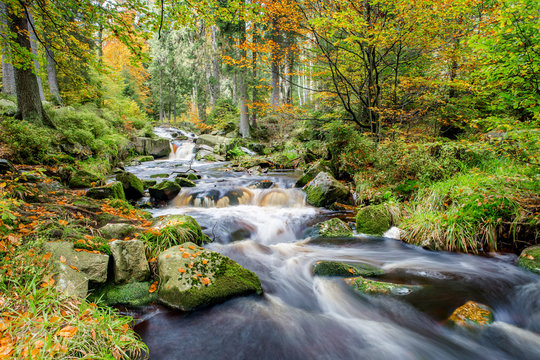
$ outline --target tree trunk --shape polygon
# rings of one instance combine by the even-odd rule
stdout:
[[[247,71],[245,68],[241,68],[237,75],[238,83],[239,100],[240,114],[240,133],[243,138],[250,138],[249,118],[249,114],[247,104],[248,99],[246,79],[247,75]],[[244,43],[246,39],[246,30],[245,25],[242,30],[241,37],[241,43]],[[247,55],[245,49],[240,50],[240,58],[245,59]]]
[[[214,107],[216,103],[220,96],[220,72],[219,55],[219,51],[217,41],[217,33],[218,27],[212,24],[211,29],[212,55],[211,67],[212,67],[211,75],[209,79],[210,100],[212,108]]]
[[[6,45],[2,47],[2,92],[7,95],[16,95],[15,79],[14,70],[13,66],[10,61],[10,56],[7,55],[11,53],[9,46]],[[8,27],[7,6],[2,2],[0,2],[0,12],[2,31],[1,30],[2,35],[6,38],[9,30]]]
[[[256,127],[257,123],[257,102],[258,104],[257,86],[253,86],[252,89],[252,109],[250,123],[252,128]],[[256,85],[257,81],[257,75],[258,71],[257,66],[257,52],[253,50],[252,55],[252,59],[253,77],[253,81]]]
[[[54,54],[51,49],[46,49],[47,69],[48,80],[49,88],[51,94],[56,101],[58,105],[63,106],[63,104],[60,93],[58,83],[57,77],[56,62],[54,58]]]
[[[159,102],[160,106],[159,111],[159,122],[162,123],[163,121],[163,76],[163,71],[164,70],[160,69],[159,76]]]
[[[35,32],[34,33],[33,20],[32,15],[28,11],[28,28],[30,35],[30,41],[31,51],[34,57],[34,65],[36,73],[37,80],[39,92],[39,94],[41,101],[45,101],[44,91],[40,75],[39,55],[36,42],[37,38]]]
[[[26,120],[31,121],[37,124],[43,124],[52,125],[47,118],[45,114],[39,94],[38,84],[36,75],[32,72],[32,66],[25,65],[19,68],[14,68],[16,88],[18,111],[17,117],[21,117]],[[12,33],[16,34],[15,41],[20,47],[30,53],[31,49],[30,40],[28,36],[29,32],[28,25],[28,20],[25,14],[18,11],[9,12],[9,26]]]

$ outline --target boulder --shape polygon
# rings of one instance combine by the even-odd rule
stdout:
[[[75,170],[71,175],[70,179],[68,184],[70,188],[87,188],[91,187],[96,184],[102,184],[102,179],[98,176],[83,170]]]
[[[87,295],[89,281],[96,283],[104,283],[107,279],[107,272],[109,259],[108,255],[75,250],[72,242],[47,242],[44,246],[44,251],[51,254],[50,259],[53,265],[53,268],[56,274],[55,279],[58,289],[68,295],[83,297]]]
[[[102,236],[108,239],[123,239],[127,237],[131,236],[138,231],[143,231],[145,228],[137,228],[130,224],[124,223],[110,223],[98,229]]]
[[[152,285],[150,282],[130,282],[132,283],[118,285],[110,283],[96,290],[91,297],[94,299],[101,299],[101,301],[110,306],[120,304],[132,306],[144,306],[156,301],[157,301],[157,292],[151,292],[149,291]]]
[[[518,262],[518,266],[538,274],[540,274],[540,245],[534,245],[536,246],[529,247],[523,250],[519,257]]]
[[[232,260],[218,253],[212,252],[189,242],[180,245],[172,247],[161,253],[158,258],[158,270],[161,280],[158,297],[161,302],[171,307],[185,311],[189,311],[199,308],[223,302],[234,297],[263,293],[260,281],[254,273],[242,267]]]
[[[171,150],[169,140],[161,138],[136,137],[133,142],[135,150],[138,154],[145,155],[150,155],[156,158],[164,157],[168,156]]]
[[[231,143],[232,139],[222,136],[214,135],[202,134],[204,135],[200,135],[196,141],[197,146],[198,145],[206,145],[212,148],[219,147],[224,145],[228,145]]]
[[[348,226],[345,222],[338,218],[334,218],[321,223],[316,225],[319,237],[352,237],[353,235],[352,229]]]
[[[0,113],[7,116],[15,116],[17,112],[17,107],[16,103],[10,100],[4,99],[0,99]]]
[[[175,180],[176,183],[182,187],[195,187],[196,185],[194,182],[186,178],[180,177],[176,177]]]
[[[143,181],[143,185],[144,189],[147,189],[157,184],[157,181],[155,180],[141,180]]]
[[[201,227],[193,217],[186,215],[169,215],[161,218],[155,222],[152,229],[160,230],[160,233],[175,234],[177,242],[172,245],[175,245],[186,242],[191,242],[201,246],[206,242],[210,242],[211,241],[202,231]],[[152,239],[151,242],[155,243],[159,243],[158,239]],[[158,238],[160,235],[156,235]]]
[[[386,204],[380,204],[378,205],[370,205],[359,209],[356,218],[356,228],[359,233],[369,235],[381,236],[394,225],[394,219]]]
[[[142,163],[143,162],[153,161],[154,159],[155,158],[151,155],[144,155],[136,158],[136,162],[137,161]]]
[[[540,336],[537,334],[517,327],[507,323],[496,321],[490,325],[486,326],[481,335],[482,340],[489,346],[495,345],[496,347],[509,354],[511,358],[523,360],[533,360],[540,359]]]
[[[179,177],[188,179],[189,180],[193,180],[191,181],[197,180],[202,178],[203,177],[199,174],[191,173],[192,172],[188,173],[181,173],[177,174],[177,178]]]
[[[18,173],[18,171],[10,161],[5,159],[0,159],[0,174],[4,175],[5,174],[9,172],[14,174],[17,173]]]
[[[119,284],[133,282],[141,282],[147,280],[150,275],[150,268],[145,253],[145,245],[139,240],[131,240],[129,241],[117,240],[110,243],[113,260],[114,278],[114,283]]]
[[[360,276],[375,276],[384,274],[384,270],[367,264],[361,263],[347,263],[336,261],[317,261],[314,266],[313,271],[314,275],[323,276],[339,276],[343,277]]]
[[[169,176],[169,174],[165,173],[159,173],[161,174],[156,174],[150,175],[150,178],[154,179],[155,178],[168,178]]]
[[[122,183],[118,182],[115,182],[102,187],[91,188],[86,192],[85,196],[96,199],[119,199],[124,200],[126,199]]]
[[[307,197],[307,202],[312,205],[318,207],[328,206],[337,201],[345,201],[349,196],[349,189],[339,182],[328,173],[326,172],[320,172],[315,178],[306,185],[303,189],[306,193]]]
[[[295,182],[295,187],[303,187],[309,182],[315,178],[320,172],[332,173],[328,163],[324,161],[317,161],[304,171],[301,177]]]
[[[353,290],[360,293],[369,294],[377,294],[400,295],[407,295],[414,291],[420,290],[423,286],[415,285],[395,284],[395,283],[382,282],[366,279],[362,277],[354,277],[352,278],[346,278],[345,281]]]
[[[160,202],[163,201],[169,201],[173,199],[177,196],[181,189],[180,185],[176,183],[171,181],[166,180],[158,184],[149,188],[150,197],[156,201]]]
[[[472,301],[468,301],[463,305],[457,308],[451,315],[448,319],[449,322],[461,327],[473,328],[485,326],[493,322],[493,317],[492,310],[488,306]]]
[[[122,183],[124,190],[126,199],[131,200],[137,200],[144,196],[144,185],[142,181],[133,174],[128,172],[123,172],[116,175],[116,180]]]
[[[274,182],[273,182],[269,180],[260,180],[249,185],[248,188],[253,189],[268,189],[274,187]]]

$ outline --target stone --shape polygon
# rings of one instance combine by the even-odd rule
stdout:
[[[362,263],[348,263],[336,261],[317,261],[314,266],[313,271],[314,275],[323,276],[339,276],[343,277],[360,276],[374,276],[383,275],[385,272],[381,269],[374,266]]]
[[[318,231],[318,237],[352,237],[353,235],[352,229],[344,222],[338,218],[334,218],[318,224],[317,223],[316,227]]]
[[[359,233],[369,235],[381,236],[394,225],[394,219],[386,204],[380,204],[378,205],[370,205],[359,209],[356,218],[356,228]]]
[[[196,185],[194,182],[186,178],[180,177],[176,177],[175,180],[176,183],[182,187],[195,187]]]
[[[177,178],[179,177],[194,181],[195,180],[201,179],[203,177],[199,174],[196,174],[191,172],[189,173],[183,173],[177,174]]]
[[[136,158],[136,162],[137,161],[141,163],[144,162],[153,161],[154,159],[155,158],[151,155],[143,155],[145,156],[140,156]]]
[[[274,187],[274,182],[273,182],[269,180],[260,180],[249,185],[248,188],[253,189],[268,189]]]
[[[225,145],[229,145],[231,143],[232,139],[225,137],[216,135],[212,135],[204,134],[200,135],[196,141],[197,146],[198,145],[206,145],[210,147],[214,148],[217,146]]]
[[[366,279],[362,277],[353,277],[344,279],[347,284],[355,291],[359,293],[370,294],[400,295],[401,296],[410,294],[414,291],[422,289],[422,286],[416,285],[412,285],[398,284],[378,281]]]
[[[163,201],[169,201],[173,199],[177,196],[181,189],[180,185],[176,183],[171,181],[166,180],[158,184],[149,188],[150,197],[156,201],[160,202]]]
[[[124,200],[126,199],[122,183],[118,182],[115,182],[102,187],[91,188],[86,192],[85,196],[95,199],[119,199]]]
[[[71,175],[70,179],[68,184],[70,188],[87,188],[91,187],[96,184],[102,184],[102,179],[98,176],[83,170],[75,170]]]
[[[518,259],[518,266],[528,270],[535,273],[540,274],[540,245],[536,245],[527,248],[523,250]]]
[[[137,200],[144,196],[144,186],[142,181],[133,174],[128,172],[124,172],[116,175],[116,180],[122,183],[124,190],[125,194],[125,198],[129,200]]]
[[[448,319],[449,322],[457,326],[470,328],[479,327],[485,326],[493,322],[493,317],[492,310],[488,306],[472,301],[468,301],[463,305],[457,308],[451,315]]]
[[[0,174],[4,175],[5,174],[9,172],[14,174],[18,173],[18,171],[10,161],[5,159],[0,159]]]
[[[99,299],[107,305],[109,306],[121,304],[138,307],[147,305],[153,302],[157,301],[157,292],[149,292],[152,283],[148,282],[130,282],[130,283],[118,285],[110,283],[96,290],[91,297],[93,299]]]
[[[178,242],[174,245],[185,242],[192,242],[201,247],[206,242],[212,242],[202,231],[201,227],[193,217],[186,215],[168,215],[161,218],[155,222],[152,228],[160,230],[162,232],[170,233],[176,233]],[[166,231],[162,230],[166,229]]]
[[[155,180],[141,180],[143,181],[143,185],[144,189],[147,189],[157,184],[157,181]]]
[[[188,311],[215,304],[221,303],[233,297],[263,293],[259,278],[252,272],[242,267],[232,260],[218,253],[207,250],[192,243],[188,242],[181,245],[171,247],[163,252],[158,257],[158,270],[161,281],[159,288],[158,298],[163,304],[179,310]]]
[[[17,105],[13,101],[5,99],[0,99],[0,113],[7,116],[15,116],[17,112]]]
[[[295,182],[295,187],[303,187],[309,182],[315,178],[320,172],[332,173],[329,166],[329,163],[324,161],[317,161],[304,171],[301,177]]]
[[[156,174],[150,175],[150,178],[168,178],[169,176],[169,174],[163,173],[159,173],[161,174]]]
[[[514,359],[527,360],[535,360],[540,359],[540,336],[533,332],[525,330],[504,322],[497,321],[485,327],[481,334],[481,338],[487,345],[492,346],[493,345],[507,353]]]
[[[339,182],[327,172],[321,172],[303,188],[307,196],[307,201],[311,206],[320,207],[328,206],[337,201],[343,201],[347,200],[349,196],[349,189]]]
[[[113,260],[114,278],[114,283],[119,284],[133,282],[141,282],[147,280],[150,275],[150,268],[145,253],[145,247],[143,242],[139,240],[131,240],[127,241],[117,240],[110,243]]]
[[[136,137],[133,142],[134,146],[136,152],[142,155],[150,155],[156,158],[164,157],[168,156],[171,150],[169,140],[161,138]]]
[[[108,239],[123,239],[130,236],[139,231],[144,231],[144,228],[137,228],[130,224],[124,223],[109,223],[98,229],[102,236]]]

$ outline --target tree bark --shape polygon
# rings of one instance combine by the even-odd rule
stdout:
[[[34,57],[34,64],[38,86],[39,94],[41,101],[45,101],[45,99],[42,81],[40,76],[40,72],[39,57],[36,41],[37,37],[34,31],[33,22],[34,24],[32,15],[28,11],[28,28],[30,35],[30,41],[31,51]]]
[[[58,83],[56,66],[56,62],[54,58],[54,54],[51,49],[46,49],[47,69],[48,82],[51,95],[56,101],[58,105],[63,106],[63,104],[60,93]]]
[[[280,48],[279,31],[277,23],[277,19],[272,20],[272,30],[271,37],[272,41],[271,62],[271,84],[272,90],[270,102],[271,106],[279,106],[281,101],[280,96],[280,83],[279,79],[280,75],[279,69],[280,55]]]
[[[211,67],[212,67],[211,75],[209,79],[210,101],[212,108],[214,107],[216,103],[220,96],[220,74],[219,51],[217,41],[217,32],[218,28],[216,25],[212,25],[211,28],[212,55]]]
[[[14,70],[13,66],[10,61],[8,54],[10,54],[10,50],[9,46],[2,46],[2,92],[7,95],[16,95],[15,79]],[[2,30],[1,32],[4,37],[7,38],[8,28],[8,21],[7,6],[2,2],[0,2],[0,13]]]
[[[247,75],[247,71],[245,68],[241,68],[237,76],[238,81],[238,85],[240,114],[240,133],[243,138],[250,138],[249,118],[249,114],[247,104],[248,99],[246,79]],[[242,30],[241,37],[241,43],[244,43],[246,39],[246,30],[245,25]],[[247,55],[246,50],[242,48],[240,51],[240,58],[245,59]]]

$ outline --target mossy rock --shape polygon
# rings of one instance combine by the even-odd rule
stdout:
[[[143,180],[143,185],[144,189],[147,189],[151,187],[156,185],[157,183],[157,181],[155,180]]]
[[[381,204],[379,205],[372,205],[361,208],[358,212],[356,218],[356,228],[359,233],[369,235],[382,236],[393,224],[393,217],[385,204]]]
[[[101,299],[101,301],[110,306],[120,304],[132,306],[144,306],[157,301],[157,292],[150,293],[149,291],[152,284],[149,282],[133,282],[121,285],[117,285],[110,283],[98,289],[90,296],[90,300],[94,300]]]
[[[322,207],[331,205],[337,201],[346,201],[349,196],[349,190],[342,184],[336,180],[333,176],[326,172],[321,172],[303,188],[307,196],[307,202],[311,205],[317,207]]]
[[[111,239],[123,239],[131,236],[137,232],[141,232],[144,231],[144,228],[138,228],[130,224],[126,223],[110,223],[98,229],[104,238]]]
[[[124,190],[126,199],[131,200],[137,200],[144,196],[144,186],[142,181],[138,177],[131,173],[127,172],[123,172],[116,175],[116,180],[122,183]]]
[[[412,285],[398,284],[378,281],[366,279],[362,277],[345,278],[345,282],[350,286],[357,292],[367,294],[375,294],[398,295],[402,296],[407,295],[414,291],[422,289],[422,286],[416,285]]]
[[[481,327],[491,324],[493,321],[493,315],[492,311],[488,306],[472,301],[468,301],[463,305],[457,308],[448,319],[449,322],[457,326],[470,328]]]
[[[326,172],[331,173],[330,167],[328,162],[324,161],[318,161],[313,163],[309,168],[305,170],[300,178],[295,182],[295,187],[303,187],[317,176],[321,172]]]
[[[102,179],[96,175],[83,170],[77,170],[72,173],[68,184],[70,188],[76,188],[74,189],[83,188],[88,188],[94,185],[98,184],[98,185],[102,183]]]
[[[318,237],[352,237],[353,235],[352,229],[344,222],[338,218],[334,218],[327,221],[317,224],[316,227],[318,231]]]
[[[540,245],[534,245],[536,246],[529,247],[523,250],[518,260],[518,266],[528,270],[535,273],[540,274]]]
[[[176,183],[182,187],[195,187],[196,185],[194,182],[188,179],[181,177],[176,177],[175,180]]]
[[[193,217],[186,215],[169,215],[160,219],[154,224],[153,229],[159,230],[159,234],[155,234],[151,232],[146,235],[148,243],[159,244],[163,242],[162,237],[174,237],[178,242],[171,245],[176,245],[180,243],[189,242],[195,243],[196,245],[201,246],[205,243],[211,242],[211,239],[206,236],[202,231],[201,227]]]
[[[158,256],[158,270],[161,280],[158,297],[161,302],[171,307],[185,311],[189,311],[223,302],[234,297],[263,293],[259,278],[252,272],[242,267],[231,259],[188,242],[178,246],[171,247]]]
[[[147,156],[140,156],[135,159],[136,161],[143,162],[153,161],[154,159],[154,157],[150,155],[145,155]]]
[[[367,264],[359,263],[353,263],[355,264],[341,262],[337,261],[318,261],[314,266],[313,271],[314,275],[321,276],[338,276],[342,277],[361,276],[376,276],[384,274],[384,270]]]
[[[102,200],[100,199],[118,199],[125,200],[125,196],[124,189],[122,183],[118,182],[113,183],[103,187],[99,187],[91,188],[86,192],[85,196],[90,198]]]
[[[151,178],[168,178],[169,176],[170,175],[165,173],[162,173],[158,174],[154,174],[149,177]]]
[[[169,201],[173,199],[180,192],[181,188],[177,183],[170,181],[166,180],[149,188],[150,197],[157,201]]]

